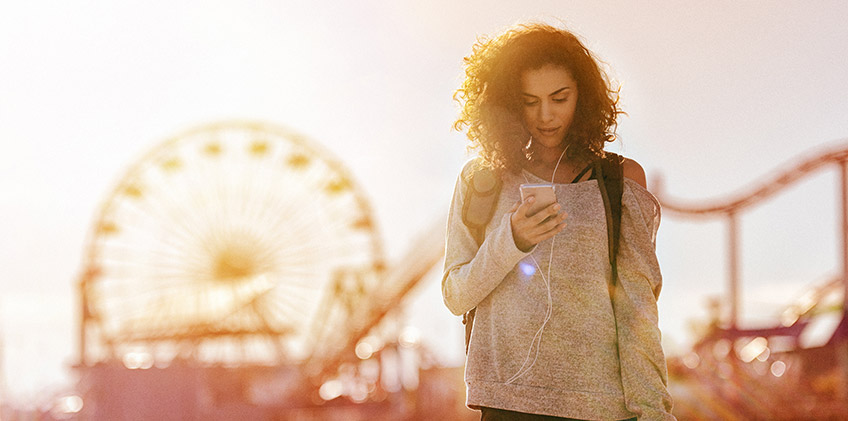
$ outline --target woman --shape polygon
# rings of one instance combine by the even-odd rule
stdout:
[[[479,40],[466,60],[466,78],[455,96],[463,107],[455,128],[465,129],[473,147],[479,148],[479,157],[468,164],[458,180],[449,216],[445,270],[441,288],[446,306],[457,316],[476,308],[466,363],[467,406],[482,409],[482,420],[514,419],[672,419],[656,304],[662,281],[654,250],[660,212],[658,201],[646,190],[645,173],[637,162],[624,158],[616,287],[609,289],[611,278],[606,208],[592,163],[604,158],[603,144],[614,140],[619,98],[589,51],[571,32],[539,23],[515,26],[495,38]],[[483,237],[475,240],[475,233],[462,217],[473,197],[468,187],[479,167],[494,170],[501,187]],[[556,202],[530,213],[536,197],[520,198],[520,184],[555,183]]]

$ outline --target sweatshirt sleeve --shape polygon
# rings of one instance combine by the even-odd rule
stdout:
[[[662,286],[662,279],[655,251],[656,235],[660,218],[660,207],[657,199],[641,186],[625,179],[622,201],[621,242],[618,257],[619,280],[614,291],[615,297],[614,301],[619,341],[619,352],[622,380],[627,408],[641,420],[676,420],[672,413],[672,399],[667,389],[667,366],[661,343],[661,333],[658,326],[657,300]]]
[[[496,288],[521,259],[533,252],[524,253],[516,247],[512,234],[510,213],[500,213],[496,212],[489,224],[485,238],[479,248],[470,230],[464,223],[462,217],[463,202],[468,185],[462,179],[472,160],[458,178],[448,216],[445,257],[445,266],[441,285],[444,303],[453,314],[461,315],[474,308]]]

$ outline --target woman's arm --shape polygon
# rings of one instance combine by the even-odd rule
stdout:
[[[467,187],[461,174],[457,182],[448,218],[445,258],[445,267],[442,280],[442,292],[445,305],[453,314],[461,315],[475,307],[494,290],[515,267],[520,260],[530,253],[518,249],[514,241],[510,217],[512,213],[503,211],[496,213],[489,223],[490,227],[484,241],[479,247],[468,227],[463,223],[462,216],[463,202]]]
[[[660,204],[638,181],[631,178],[632,182],[625,181],[622,199],[621,246],[618,256],[619,283],[615,289],[614,305],[618,331],[620,362],[627,409],[636,414],[640,420],[659,420],[668,421],[676,419],[671,413],[672,399],[667,388],[668,377],[664,353],[662,347],[662,336],[658,325],[659,319],[657,301],[662,285],[662,277],[655,251],[656,232],[660,221]]]

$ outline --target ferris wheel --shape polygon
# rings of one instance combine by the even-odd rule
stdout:
[[[212,363],[278,363],[302,360],[315,345],[309,329],[321,315],[320,302],[343,279],[356,279],[358,290],[375,289],[383,263],[382,247],[367,200],[344,167],[316,144],[281,127],[249,122],[224,122],[194,129],[166,141],[131,166],[102,205],[89,235],[80,287],[82,302],[80,357],[83,364],[116,358],[137,366],[184,356]]]

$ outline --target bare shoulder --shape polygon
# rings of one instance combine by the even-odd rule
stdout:
[[[644,170],[640,164],[634,160],[625,157],[622,166],[623,176],[632,180],[638,183],[643,187],[647,188],[646,176]]]

